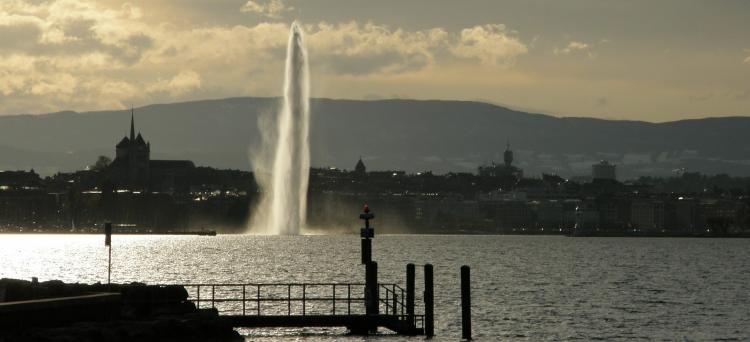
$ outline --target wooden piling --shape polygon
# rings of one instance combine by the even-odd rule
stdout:
[[[415,265],[412,263],[408,263],[406,269],[406,308],[407,318],[409,322],[413,322],[415,313]]]
[[[470,267],[465,265],[460,267],[461,273],[461,306],[462,328],[462,338],[466,340],[472,340],[471,327],[471,300],[470,277]]]
[[[433,265],[429,264],[424,264],[424,282],[425,286],[424,293],[425,310],[424,325],[424,329],[426,337],[434,337],[434,294],[433,271]]]

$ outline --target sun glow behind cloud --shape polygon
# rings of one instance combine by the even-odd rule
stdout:
[[[166,21],[153,25],[142,20],[146,10],[130,4],[109,8],[87,0],[56,0],[33,5],[20,1],[4,2],[0,7],[0,35],[7,37],[15,32],[23,32],[24,38],[6,39],[0,47],[0,93],[11,100],[0,105],[0,111],[52,111],[67,108],[84,109],[123,108],[131,104],[209,96],[253,95],[276,95],[288,24],[280,22],[261,22],[254,25],[202,25],[185,27]],[[527,52],[527,46],[502,24],[480,25],[452,33],[440,27],[423,30],[405,30],[372,23],[348,22],[342,23],[321,22],[306,25],[309,45],[320,75],[365,75],[394,74],[419,70],[441,63],[458,59],[490,65],[511,66],[517,57]],[[263,4],[249,1],[240,9],[275,17],[290,9],[278,0]]]
[[[344,98],[377,98],[396,97],[462,99],[482,99],[564,115],[622,117],[657,121],[690,116],[741,114],[750,104],[747,96],[711,96],[715,94],[747,94],[750,58],[741,45],[742,56],[737,64],[738,47],[699,49],[694,48],[723,41],[706,33],[683,45],[674,45],[682,36],[663,37],[658,29],[644,34],[624,20],[616,30],[603,26],[590,27],[587,17],[576,17],[571,25],[535,12],[533,24],[519,19],[527,3],[480,1],[461,8],[473,19],[462,18],[450,4],[429,2],[431,11],[405,21],[386,19],[401,9],[414,11],[420,0],[394,7],[392,3],[370,3],[363,8],[348,2],[337,3],[335,11],[320,11],[320,7],[331,6],[330,0],[314,3],[292,0],[230,0],[213,3],[133,0],[126,4],[113,0],[6,0],[0,2],[0,114],[122,108],[150,103],[237,96],[279,96],[288,24],[301,16],[308,36],[312,70],[313,96]],[[588,0],[581,0],[583,4],[549,4],[559,10],[586,5]],[[517,11],[500,11],[504,5]],[[637,12],[638,21],[648,13]],[[680,26],[678,20],[668,26]]]

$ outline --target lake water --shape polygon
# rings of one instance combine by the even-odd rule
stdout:
[[[457,340],[460,336],[459,267],[464,264],[472,267],[473,332],[476,340],[689,340],[750,340],[750,239],[588,238],[570,238],[553,236],[459,236],[379,235],[373,242],[373,259],[379,262],[379,282],[405,283],[405,265],[410,262],[417,264],[417,292],[422,291],[421,264],[431,263],[435,266],[436,340]],[[312,282],[364,282],[364,268],[359,263],[359,238],[355,236],[260,236],[228,235],[212,237],[186,236],[115,236],[113,240],[113,282],[181,283]],[[106,282],[107,251],[101,235],[7,235],[0,235],[0,277],[28,279],[34,275],[41,280],[58,279],[68,282]],[[340,329],[264,329],[240,331],[251,340],[364,340],[360,337],[343,336]],[[423,338],[383,337],[382,340],[419,340]]]

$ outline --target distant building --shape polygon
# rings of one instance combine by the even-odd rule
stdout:
[[[354,169],[354,172],[355,176],[359,177],[363,177],[366,176],[366,168],[363,162],[361,157],[360,157]]]
[[[638,199],[631,202],[631,218],[630,220],[633,227],[640,230],[653,231],[657,231],[665,229],[666,224],[665,215],[665,201],[649,199]]]
[[[501,166],[493,162],[489,165],[480,166],[478,169],[478,173],[480,177],[485,177],[497,180],[497,185],[504,189],[511,189],[523,178],[523,171],[520,169],[512,165],[514,159],[514,155],[508,142],[503,155],[504,162]]]
[[[0,171],[0,190],[21,189],[38,188],[41,184],[41,177],[32,169],[29,171]]]
[[[599,161],[599,163],[592,165],[592,180],[616,180],[616,165],[612,164],[605,160]]]
[[[130,135],[122,138],[116,146],[116,157],[109,166],[107,170],[110,180],[120,187],[126,187],[132,190],[139,189],[173,187],[176,177],[186,177],[188,172],[195,167],[194,162],[187,160],[150,160],[150,142],[146,142],[140,132],[135,135],[134,115],[131,109],[131,116]]]
[[[145,186],[148,182],[149,178],[150,150],[150,143],[145,142],[140,132],[135,136],[134,119],[133,113],[131,109],[131,117],[130,136],[124,136],[116,146],[116,157],[109,166],[110,174],[119,181],[131,187],[138,186]]]
[[[504,163],[506,168],[511,168],[511,165],[513,161],[513,155],[514,157],[513,151],[510,149],[509,140],[506,144],[506,149],[504,153]]]

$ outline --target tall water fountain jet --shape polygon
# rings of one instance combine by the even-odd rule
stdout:
[[[255,233],[281,235],[297,235],[305,225],[309,174],[309,74],[307,56],[301,26],[296,22],[291,25],[287,50],[283,105],[275,121],[276,134],[275,141],[269,141],[268,146],[264,146],[265,151],[276,151],[267,161],[271,163],[269,179],[261,180],[260,184],[263,189],[263,196],[255,210],[250,228]],[[259,160],[254,160],[255,173],[260,176],[262,165],[256,165]]]

